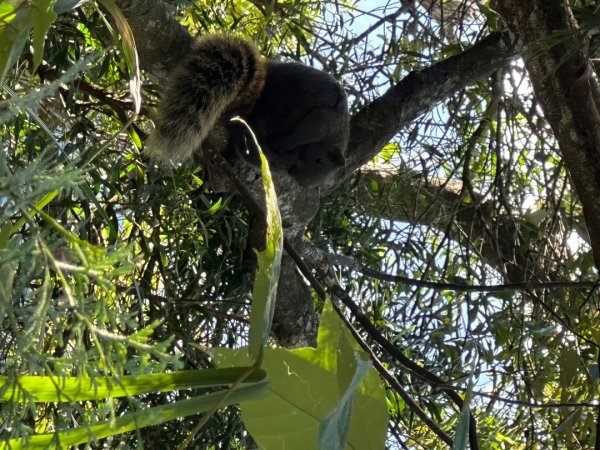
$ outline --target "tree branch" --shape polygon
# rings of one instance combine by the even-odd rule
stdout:
[[[187,29],[180,24],[167,9],[167,5],[161,0],[116,0],[117,4],[121,9],[129,24],[134,36],[141,68],[159,79],[164,78],[168,73],[187,53],[193,40]]]
[[[348,160],[341,179],[345,179],[361,166],[369,161],[405,126],[409,124],[420,115],[432,109],[441,101],[450,95],[480,79],[485,77],[506,66],[517,56],[518,50],[510,39],[508,32],[499,32],[490,35],[469,49],[420,71],[411,73],[381,96],[361,109],[351,120],[351,133],[348,154]]]

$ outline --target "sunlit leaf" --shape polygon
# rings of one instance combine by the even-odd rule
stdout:
[[[266,200],[266,227],[265,250],[256,252],[257,266],[253,290],[253,300],[250,321],[249,349],[250,355],[254,358],[258,357],[270,334],[275,304],[277,288],[279,277],[283,244],[283,234],[275,190],[272,180],[268,163],[262,152],[259,152],[262,164],[261,171]]]
[[[13,65],[25,46],[32,26],[29,19],[28,12],[24,7],[12,14],[8,7],[4,6],[5,14],[0,17],[0,81],[3,80],[7,72]]]
[[[44,41],[50,27],[56,18],[56,15],[54,11],[54,0],[33,0],[30,12],[31,16],[31,21],[33,28],[32,36],[33,54],[33,71],[35,71],[41,62],[44,49]]]
[[[40,449],[59,441],[61,448],[89,442],[152,425],[160,424],[171,420],[196,414],[210,410],[215,404],[219,403],[224,406],[259,397],[265,390],[267,383],[261,383],[255,385],[242,387],[232,392],[222,391],[211,393],[181,401],[128,413],[111,420],[78,428],[51,433],[31,436],[27,441],[23,439],[14,439],[7,441],[0,441],[0,450]]]
[[[353,448],[366,450],[383,448],[386,434],[388,418],[384,390],[377,374],[371,367],[357,390],[353,388],[369,365],[355,342],[333,310],[330,304],[324,308],[320,327],[317,348],[304,348],[289,350],[281,348],[265,348],[263,364],[270,381],[269,394],[260,400],[242,403],[242,416],[248,429],[259,445],[266,450],[285,448],[289,450],[313,448],[318,448],[320,436],[343,436],[346,416],[351,411],[352,415],[347,437],[347,444]],[[212,352],[219,366],[247,364],[249,360],[240,350],[216,349]],[[339,433],[332,433],[332,428],[338,429]],[[353,397],[352,407],[349,400]]]
[[[53,377],[41,376],[21,376],[15,379],[0,376],[0,402],[24,402],[28,401],[41,402],[67,402],[129,396],[153,392],[167,392],[180,389],[187,389],[197,387],[219,386],[233,384],[247,371],[246,367],[233,367],[224,369],[214,369],[194,370],[133,376],[124,376],[117,379],[113,378]],[[247,383],[262,381],[265,377],[265,372],[261,370],[256,370],[243,382]]]

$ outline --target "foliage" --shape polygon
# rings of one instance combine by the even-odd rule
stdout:
[[[339,257],[335,275],[373,327],[368,329],[350,309],[344,313],[400,388],[388,386],[388,448],[446,449],[438,434],[418,414],[419,410],[459,444],[465,435],[468,407],[459,408],[445,389],[467,396],[481,448],[590,448],[596,440],[599,333],[598,295],[590,287],[596,276],[580,205],[565,170],[555,141],[542,116],[521,63],[517,62],[488,79],[469,84],[400,132],[363,174],[344,184],[324,202],[306,234],[318,248]],[[63,379],[121,379],[124,383],[142,376],[214,367],[209,348],[248,346],[253,257],[246,247],[250,215],[239,198],[209,190],[201,168],[185,167],[167,173],[149,165],[139,151],[159,88],[154,79],[144,78],[144,103],[133,121],[139,103],[130,84],[136,72],[131,43],[97,5],[39,1],[0,4],[0,247],[0,375],[11,381],[22,375],[54,376]],[[437,2],[316,2],[300,0],[275,2],[249,1],[178,3],[179,20],[193,32],[230,28],[253,38],[267,55],[300,60],[343,78],[355,113],[410,73],[462,52],[501,25],[494,11],[467,1]],[[149,392],[138,398],[95,399],[81,402],[35,404],[32,399],[0,408],[0,440],[19,438],[110,420],[143,408],[164,407],[208,394],[205,389]],[[235,405],[211,414],[203,428],[190,439],[200,418],[192,416],[102,440],[105,448],[175,448],[189,437],[194,448],[247,448],[254,445]],[[326,322],[317,350],[275,350],[279,364],[296,354],[317,355],[342,340],[348,357],[347,337]],[[354,370],[338,371],[342,386],[356,387],[362,359],[351,359]],[[584,17],[593,36],[598,11],[589,9]],[[322,375],[307,362],[307,377]],[[320,355],[320,362],[334,364],[338,359]],[[489,285],[506,285],[504,289],[486,290]],[[436,375],[443,383],[433,382],[427,373]],[[329,370],[323,381],[335,382]],[[285,378],[273,376],[273,387]]]
[[[310,448],[332,449],[341,448],[338,442],[346,442],[346,434],[349,448],[372,449],[382,448],[386,432],[387,412],[385,404],[385,393],[381,388],[377,373],[370,366],[367,355],[361,351],[328,303],[324,308],[317,348],[299,348],[295,349],[271,348],[266,350],[263,366],[271,378],[268,395],[260,399],[246,402],[241,405],[243,419],[249,431],[261,448],[305,449]],[[247,364],[247,360],[241,352],[225,349],[216,349],[212,352],[220,366]]]

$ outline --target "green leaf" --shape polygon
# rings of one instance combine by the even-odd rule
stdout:
[[[130,90],[133,98],[135,110],[135,115],[139,114],[141,106],[141,77],[137,50],[134,37],[130,27],[126,19],[119,8],[113,0],[100,0],[99,2],[110,13],[113,18],[122,38],[123,51],[130,76]]]
[[[222,204],[222,198],[220,198],[207,210],[207,214],[214,214],[221,208]]]
[[[141,149],[143,145],[142,142],[141,138],[137,132],[133,128],[129,127],[127,130],[127,132],[132,141],[136,147],[137,149]]]
[[[49,203],[58,195],[58,191],[56,190],[50,192],[46,194],[31,208],[27,211],[27,216],[20,219],[13,225],[11,233],[15,233],[19,231],[22,226],[27,222],[27,218],[33,217],[37,212],[45,207]]]
[[[15,62],[18,56],[22,51],[29,35],[31,28],[28,12],[24,7],[13,14],[7,6],[3,6],[4,14],[0,15],[0,81],[4,78],[7,72]]]
[[[348,387],[344,393],[340,402],[337,406],[321,423],[319,434],[319,441],[318,448],[325,450],[342,450],[345,446],[346,440],[351,418],[352,407],[359,385],[372,366],[369,359],[365,360],[358,359],[358,363],[352,380]]]
[[[275,306],[276,294],[279,277],[283,244],[283,235],[279,210],[275,191],[267,161],[263,154],[259,151],[262,163],[261,171],[266,201],[266,245],[264,251],[256,253],[258,266],[253,289],[252,311],[250,317],[249,348],[250,355],[254,359],[258,358],[270,334],[272,320]]]
[[[296,349],[266,348],[262,367],[267,371],[270,381],[269,394],[262,399],[241,403],[242,417],[247,428],[262,450],[274,449],[299,450],[317,448],[323,433],[335,435],[329,427],[338,427],[340,437],[345,426],[346,412],[351,402],[351,417],[345,445],[362,450],[379,449],[384,448],[388,416],[385,391],[377,373],[373,368],[368,370],[357,390],[353,388],[364,375],[366,355],[362,352],[333,310],[328,302],[324,309],[318,337],[318,347]],[[219,366],[248,364],[249,358],[242,350],[221,349],[211,350]],[[360,361],[357,367],[357,353]]]
[[[215,404],[229,405],[256,398],[263,394],[269,383],[265,382],[241,387],[231,392],[227,390],[211,393],[190,399],[156,407],[137,411],[89,426],[84,426],[70,430],[31,436],[27,441],[23,439],[15,439],[0,442],[0,450],[40,449],[49,447],[54,448],[66,448],[70,446],[85,443],[106,437],[161,423],[211,410]]]
[[[34,0],[30,9],[30,18],[33,28],[32,38],[33,54],[33,66],[32,71],[35,71],[41,62],[44,48],[44,41],[50,27],[56,18],[53,7],[55,2],[54,0]]]
[[[181,371],[170,373],[160,373],[135,376],[126,376],[118,378],[53,377],[49,376],[22,376],[11,380],[6,377],[0,377],[0,401],[25,403],[29,401],[40,402],[69,402],[137,395],[153,392],[166,392],[182,389],[233,384],[247,371],[248,367],[234,367],[223,369],[212,369]],[[266,375],[264,371],[259,369],[252,373],[243,383],[263,381]]]
[[[482,14],[485,16],[488,26],[491,31],[495,31],[499,29],[499,25],[500,21],[498,13],[492,9],[482,4],[478,4],[477,6]]]
[[[452,448],[452,450],[466,450],[468,442],[470,418],[470,402],[472,394],[472,390],[473,386],[470,384],[465,395],[464,402],[459,416]]]
[[[4,249],[7,245],[10,237],[12,233],[12,224],[8,219],[0,228],[0,250]]]
[[[15,12],[14,5],[8,2],[0,3],[0,24],[4,26],[8,25],[15,17],[14,10]]]

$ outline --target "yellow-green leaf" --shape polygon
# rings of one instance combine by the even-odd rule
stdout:
[[[270,383],[267,395],[260,399],[241,403],[242,417],[247,428],[262,450],[301,450],[318,448],[322,427],[338,426],[342,432],[351,402],[351,417],[346,439],[347,448],[366,450],[384,449],[388,420],[385,391],[377,373],[373,368],[369,369],[359,385],[365,367],[366,357],[329,304],[325,306],[319,332],[317,348],[303,348],[290,350],[281,348],[265,348],[262,367],[267,371]],[[249,363],[249,358],[243,351],[220,348],[211,351],[219,366],[244,365]]]
[[[185,400],[133,412],[117,417],[113,420],[109,420],[88,426],[84,426],[74,429],[32,436],[26,441],[22,439],[14,439],[6,441],[0,441],[0,450],[43,449],[50,448],[64,448],[123,433],[152,425],[156,425],[176,419],[211,410],[216,403],[225,406],[260,397],[269,383],[264,382],[247,386],[243,386],[231,392],[227,390],[211,393]]]
[[[113,0],[98,0],[109,12],[113,18],[122,38],[123,51],[130,74],[130,89],[134,103],[135,115],[139,114],[141,106],[141,77],[137,49],[132,31],[126,19],[119,8]]]
[[[270,334],[272,320],[274,311],[283,244],[283,233],[276,195],[267,160],[259,149],[262,165],[262,177],[266,200],[266,245],[264,251],[257,252],[257,262],[258,266],[253,289],[252,309],[250,318],[249,351],[252,358],[258,358]]]
[[[233,384],[247,371],[248,367],[233,367],[224,369],[212,369],[194,370],[121,377],[117,379],[108,377],[104,378],[33,376],[22,376],[12,379],[5,377],[0,377],[0,402],[17,402],[22,403],[27,401],[42,402],[65,402],[104,399],[110,397],[119,397],[136,395],[154,392],[166,392],[182,389]],[[267,376],[263,370],[257,369],[243,383],[259,382]]]
[[[33,71],[35,71],[41,62],[44,48],[44,43],[46,35],[50,27],[56,18],[53,8],[55,0],[34,0],[31,5],[30,12],[30,18],[33,28],[32,36],[33,58]]]

